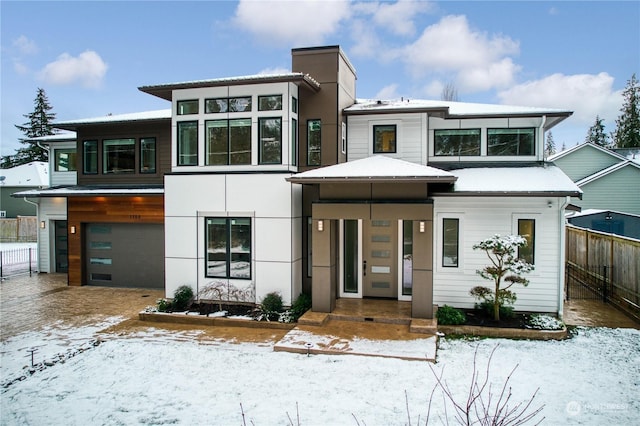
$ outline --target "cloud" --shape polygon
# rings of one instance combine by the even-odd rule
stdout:
[[[516,85],[508,89],[499,92],[498,96],[502,104],[556,108],[574,111],[573,120],[580,123],[591,125],[597,115],[611,123],[619,114],[619,110],[622,104],[622,91],[613,91],[614,78],[605,72],[596,75],[588,74],[565,75],[558,73],[551,75],[539,80],[530,81]]]
[[[491,35],[470,29],[466,16],[455,16],[451,15],[443,18],[437,23],[427,27],[415,42],[403,48],[396,50],[395,57],[404,62],[415,79],[439,74],[451,79],[451,73],[457,74],[456,85],[461,92],[470,92],[495,88],[507,87],[512,84],[520,68],[510,57],[519,53],[519,43],[506,36],[500,35]]]
[[[22,35],[13,41],[13,46],[17,49],[19,53],[25,55],[29,55],[37,53],[39,49],[35,42],[29,39],[26,36]]]
[[[287,74],[291,73],[291,70],[287,68],[268,68],[261,70],[256,74],[260,75],[264,75],[283,74]]]
[[[341,22],[350,17],[350,4],[347,0],[323,1],[262,1],[240,0],[233,21],[236,26],[255,35],[261,42],[279,44],[290,46],[307,46],[323,43],[326,38],[337,31]]]
[[[39,77],[46,82],[56,85],[66,85],[73,84],[77,82],[81,83],[84,87],[95,88],[100,86],[107,70],[108,66],[96,52],[92,51],[85,51],[75,58],[67,53],[63,53],[55,61],[48,64],[40,71]]]
[[[394,3],[387,2],[371,3],[372,7],[368,9],[364,8],[359,9],[364,12],[370,12],[372,16],[372,21],[379,27],[390,33],[398,35],[415,35],[416,29],[413,18],[418,14],[428,12],[433,9],[432,4],[425,1],[401,0]]]
[[[398,86],[399,85],[394,83],[386,86],[376,93],[374,99],[396,99],[400,97],[397,92]]]

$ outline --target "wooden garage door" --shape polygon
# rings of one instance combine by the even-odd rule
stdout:
[[[87,223],[85,227],[85,260],[86,284],[91,285],[139,288],[164,288],[164,226],[159,224]]]

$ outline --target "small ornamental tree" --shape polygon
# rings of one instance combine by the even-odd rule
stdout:
[[[500,307],[506,304],[513,304],[517,300],[515,293],[509,289],[515,284],[520,284],[526,287],[530,281],[520,275],[534,270],[534,266],[522,260],[517,258],[518,248],[526,246],[527,242],[522,236],[516,235],[501,236],[496,234],[492,237],[488,238],[473,246],[473,250],[481,250],[485,252],[492,263],[477,272],[483,278],[494,282],[494,290],[487,287],[478,286],[471,289],[470,294],[493,305],[494,320],[500,320]]]

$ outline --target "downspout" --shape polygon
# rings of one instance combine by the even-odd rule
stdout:
[[[542,160],[546,162],[546,151],[544,131],[544,127],[546,124],[546,119],[547,121],[546,115],[543,115],[540,127],[540,132],[542,139]]]
[[[561,225],[561,229],[559,243],[559,252],[560,264],[558,270],[558,281],[559,285],[558,298],[558,316],[561,320],[563,316],[564,302],[565,277],[566,255],[566,228],[564,211],[566,207],[570,202],[570,197],[566,196],[564,202],[559,207],[559,222]]]
[[[37,242],[36,240],[37,245],[36,249],[37,251],[36,253],[38,261],[37,264],[37,272],[39,273],[41,269],[41,263],[40,265],[41,260],[40,251],[40,228],[39,224],[40,220],[39,213],[39,203],[33,202],[27,199],[27,197],[23,197],[23,200],[27,203],[34,205],[36,208],[36,214],[37,220],[36,225],[37,233],[36,231]]]

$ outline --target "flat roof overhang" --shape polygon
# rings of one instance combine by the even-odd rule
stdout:
[[[435,176],[431,177],[421,176],[382,176],[360,177],[351,177],[347,176],[341,177],[314,177],[306,178],[293,176],[285,179],[289,182],[301,184],[345,183],[454,183],[458,178],[454,176]]]
[[[15,198],[25,198],[68,197],[82,197],[105,196],[164,196],[164,187],[151,186],[130,188],[118,187],[97,187],[71,186],[69,187],[63,187],[49,188],[38,190],[21,191],[10,195]]]

